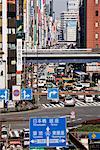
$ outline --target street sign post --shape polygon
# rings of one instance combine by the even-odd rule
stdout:
[[[67,147],[66,142],[66,118],[30,118],[30,148],[39,147]]]
[[[32,89],[30,88],[25,88],[21,89],[21,100],[32,100],[33,96],[32,95]]]
[[[59,100],[59,89],[57,88],[48,88],[47,100],[48,99],[49,100],[53,99],[54,100]]]
[[[0,100],[3,100],[8,101],[9,97],[9,90],[7,89],[0,89]]]
[[[75,111],[72,111],[70,115],[71,120],[72,119],[75,119]]]

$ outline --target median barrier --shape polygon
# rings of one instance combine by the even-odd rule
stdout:
[[[78,140],[76,136],[75,138],[75,135],[71,133],[69,133],[69,139],[78,149],[83,150],[87,150],[87,149],[79,140],[79,138]]]
[[[100,124],[100,119],[99,118],[97,119],[87,120],[81,123],[84,125],[91,124],[95,125],[93,124]]]

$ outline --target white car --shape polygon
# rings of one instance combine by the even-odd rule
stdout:
[[[80,90],[85,86],[83,85],[79,83],[80,84],[76,84],[74,88],[79,91]]]
[[[92,103],[93,101],[93,96],[91,95],[86,95],[85,98],[85,102],[88,103]]]
[[[78,95],[78,99],[80,100],[84,100],[85,96],[83,95]]]
[[[8,137],[8,131],[6,127],[2,127],[1,132],[1,138],[3,139],[7,139]]]
[[[65,106],[75,106],[75,102],[76,102],[74,97],[70,96],[68,96],[65,98],[64,105]]]

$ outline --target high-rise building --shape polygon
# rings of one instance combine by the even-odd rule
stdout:
[[[74,12],[79,12],[79,1],[81,0],[66,0],[67,4],[66,2],[67,6],[67,11]]]
[[[81,7],[80,8],[80,22],[81,30],[80,39],[81,37],[80,43],[81,41],[81,47],[84,46],[82,47],[91,48],[100,48],[100,0],[83,0],[82,3]]]
[[[3,85],[3,80],[2,83],[2,87],[0,84],[0,88],[10,88],[12,84],[15,84],[16,68],[16,13],[15,4],[15,0],[3,0],[1,1],[0,2],[0,52],[1,50],[3,54],[4,53],[1,57],[0,59],[2,60],[2,64],[0,64],[4,67],[2,67],[4,70],[1,70],[1,74],[2,78],[4,75],[5,79],[4,77],[5,83],[5,85]],[[0,67],[1,69],[1,66]]]
[[[62,12],[60,18],[61,16],[61,31],[63,31],[63,32],[62,36],[63,35],[62,39],[64,39],[67,43],[68,45],[72,44],[76,45],[77,41],[77,30],[78,26],[79,12],[79,0],[66,0],[66,4],[67,8],[66,6],[66,11]]]
[[[61,29],[63,32],[63,38],[61,38],[68,42],[68,44],[73,43],[73,41],[76,45],[77,28],[78,16],[77,12],[73,12],[75,13],[68,11],[70,12],[65,11],[63,12],[62,12],[60,16],[61,22]]]
[[[7,56],[8,60],[8,87],[11,88],[12,86],[12,85],[16,84],[16,7],[15,0],[12,1],[8,0],[7,7],[7,31],[8,29],[7,37],[8,41],[7,39],[7,44],[8,58]]]

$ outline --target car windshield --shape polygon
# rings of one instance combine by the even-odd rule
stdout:
[[[68,95],[67,95],[65,99],[67,100],[71,100],[72,98],[72,96]]]
[[[85,95],[88,97],[92,97],[92,95]]]
[[[29,133],[25,133],[24,137],[27,137],[25,138],[29,137]]]
[[[1,131],[2,136],[3,135],[7,135],[7,131]]]
[[[78,84],[79,85],[75,85],[78,87],[82,87],[82,85]]]

